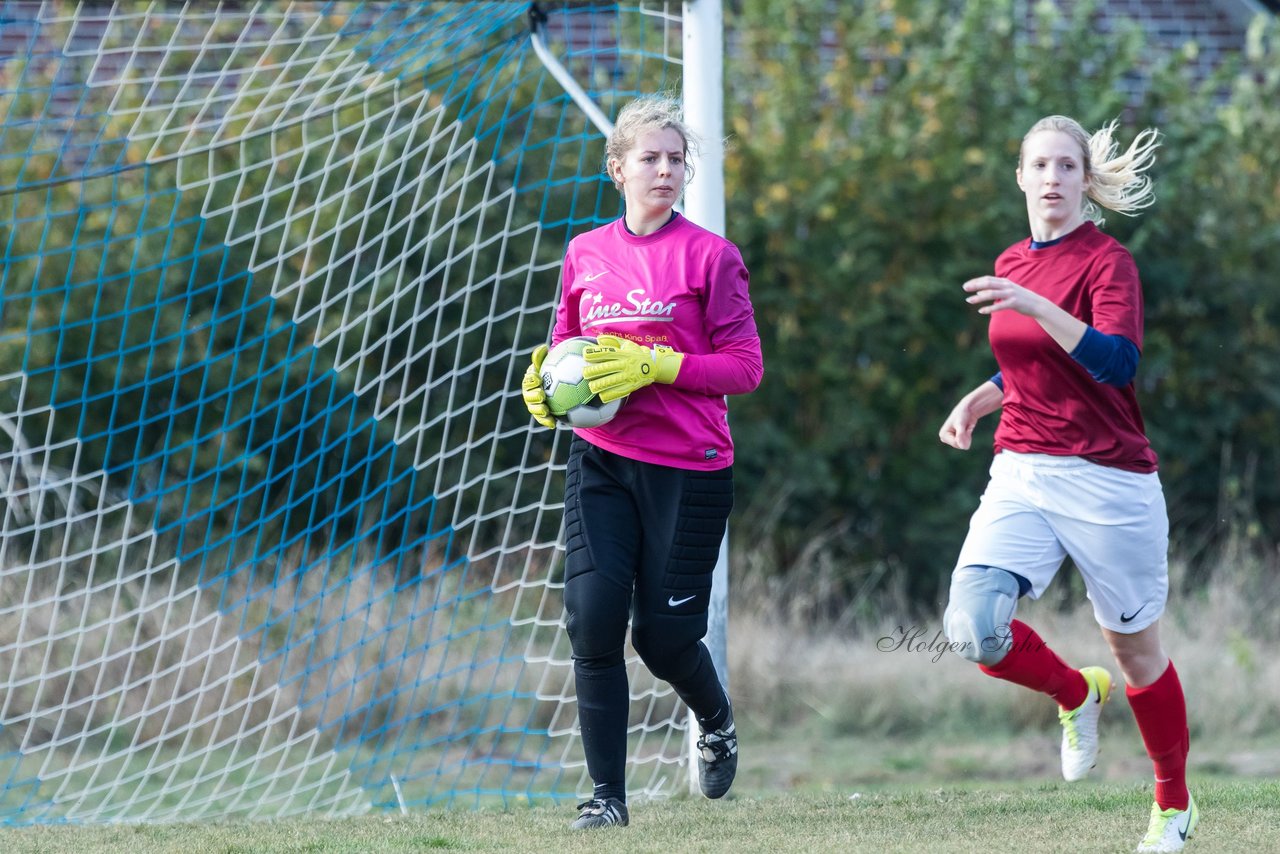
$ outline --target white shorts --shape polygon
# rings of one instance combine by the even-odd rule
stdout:
[[[1155,623],[1164,611],[1168,590],[1168,518],[1158,473],[1136,473],[1099,465],[1080,458],[1005,452],[996,454],[990,469],[990,480],[958,558],[957,566],[989,566],[1014,572],[1031,582],[1030,597],[1040,598],[1068,554],[1081,572],[1098,624],[1117,633],[1135,633]]]

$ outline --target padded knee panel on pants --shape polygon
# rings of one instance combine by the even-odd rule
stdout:
[[[998,664],[1008,652],[1012,638],[1010,626],[1019,596],[1019,584],[1016,576],[1007,571],[993,567],[965,566],[953,572],[948,605],[944,615],[944,630],[956,653],[966,659],[989,667]]]

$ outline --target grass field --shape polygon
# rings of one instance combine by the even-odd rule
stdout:
[[[683,795],[657,802],[633,803],[630,828],[588,833],[571,833],[566,826],[576,814],[571,805],[440,811],[402,815],[376,814],[353,819],[175,825],[56,826],[7,829],[1,832],[7,854],[114,854],[251,854],[281,852],[529,851],[570,852],[984,852],[1131,851],[1145,829],[1151,796],[1150,769],[1135,734],[1119,721],[1108,727],[1098,768],[1086,781],[1069,785],[1058,778],[1056,731],[1025,732],[988,738],[831,736],[822,724],[774,733],[744,724],[742,765],[733,793],[721,803]],[[1280,851],[1280,742],[1250,741],[1246,750],[1230,739],[1214,746],[1201,739],[1191,757],[1190,779],[1202,811],[1202,823],[1188,852]]]
[[[739,796],[717,803],[687,797],[635,806],[630,828],[574,834],[565,828],[573,810],[547,807],[501,811],[457,811],[406,816],[375,816],[335,821],[298,820],[263,824],[27,828],[3,832],[7,851],[51,854],[185,852],[204,854],[249,854],[253,852],[407,852],[411,851],[650,852],[968,852],[1131,851],[1145,829],[1150,794],[1139,785],[1045,783],[927,788],[901,787],[876,792]],[[1196,786],[1203,821],[1188,851],[1219,852],[1276,851],[1280,841],[1280,782],[1214,779]]]
[[[684,795],[653,803],[633,803],[631,828],[583,834],[566,830],[575,813],[570,804],[374,815],[342,820],[299,819],[266,823],[25,827],[0,830],[6,853],[253,854],[279,852],[524,851],[535,852],[986,852],[1131,851],[1144,833],[1151,801],[1151,768],[1121,689],[1101,719],[1102,756],[1089,780],[1068,785],[1058,776],[1058,725],[1051,700],[976,673],[972,665],[929,647],[937,630],[936,615],[878,621],[815,621],[808,615],[753,609],[740,601],[731,626],[732,691],[743,742],[739,775],[731,796],[719,804]],[[1192,743],[1188,775],[1203,821],[1187,852],[1280,852],[1280,660],[1270,654],[1280,640],[1280,584],[1237,572],[1171,604],[1162,632],[1186,685]],[[1110,661],[1085,603],[1065,597],[1022,607],[1019,611],[1075,666]],[[900,643],[902,626],[920,632],[913,644]]]

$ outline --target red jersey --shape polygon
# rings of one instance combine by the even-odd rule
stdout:
[[[988,336],[1004,380],[1003,409],[995,435],[995,450],[1082,457],[1098,464],[1136,472],[1155,472],[1158,460],[1147,439],[1133,384],[1119,388],[1096,381],[1033,319],[1011,310],[992,313]],[[1101,232],[1088,220],[1057,244],[1033,250],[1026,239],[1006,249],[995,262],[995,273],[1049,299],[1075,317],[1103,333],[1124,336],[1142,350],[1143,300],[1136,266],[1129,252],[1115,239]]]

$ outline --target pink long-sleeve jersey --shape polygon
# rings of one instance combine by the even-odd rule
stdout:
[[[763,373],[761,347],[748,290],[748,275],[736,245],[678,215],[655,233],[639,237],[627,230],[622,218],[578,236],[570,242],[563,265],[561,301],[557,311],[553,344],[570,337],[612,334],[647,346],[664,345],[686,355],[673,385],[653,385],[632,393],[616,417],[605,426],[575,431],[593,445],[628,458],[682,469],[715,470],[733,464],[733,445],[727,419],[725,395],[745,393],[757,388]]]

